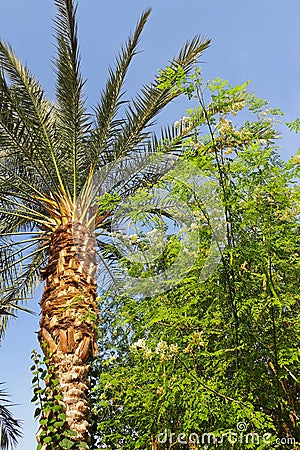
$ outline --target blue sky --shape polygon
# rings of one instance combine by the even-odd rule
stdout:
[[[174,56],[188,37],[199,34],[212,38],[212,45],[201,58],[204,78],[211,79],[218,77],[227,79],[233,84],[251,80],[251,90],[260,96],[269,100],[272,106],[281,108],[289,121],[300,116],[300,29],[299,25],[300,9],[299,0],[250,0],[218,0],[210,1],[192,0],[185,2],[174,0],[132,0],[128,2],[120,0],[79,0],[78,17],[83,73],[87,79],[86,90],[88,104],[94,104],[106,79],[108,65],[113,64],[114,58],[122,43],[134,27],[141,12],[148,6],[152,6],[153,12],[144,32],[140,47],[141,51],[129,72],[127,88],[129,97],[144,83],[150,82],[154,74],[168,63],[169,59]],[[56,13],[52,0],[2,0],[1,5],[0,36],[11,44],[20,58],[27,63],[35,75],[41,82],[51,98],[54,94],[54,77],[51,60],[54,53],[51,18]],[[38,329],[38,317],[22,313],[18,320],[11,323],[0,350],[0,381],[5,381],[14,402],[20,404],[13,410],[24,422],[24,438],[17,449],[30,450],[35,449],[33,410],[30,401],[31,394],[30,353],[33,348],[38,348],[36,337]],[[299,137],[291,135],[282,127],[283,137],[281,154],[286,158],[294,154],[299,146]],[[159,123],[172,122],[184,115],[186,104],[180,100],[159,117]],[[29,306],[38,311],[39,292]]]

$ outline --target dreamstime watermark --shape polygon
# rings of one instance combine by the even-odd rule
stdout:
[[[147,275],[135,276],[129,275],[127,270],[116,264],[112,267],[108,267],[105,258],[98,258],[99,273],[107,272],[112,284],[119,291],[127,291],[134,295],[148,296],[165,292],[179,282],[196,263],[199,246],[199,230],[204,223],[210,229],[211,239],[210,246],[206,251],[205,260],[202,266],[199,280],[204,281],[211,275],[219,263],[226,233],[226,224],[224,210],[218,191],[218,180],[203,173],[192,164],[173,155],[159,155],[142,158],[137,165],[128,158],[122,158],[101,168],[94,176],[88,187],[89,195],[83,190],[83,196],[79,197],[75,210],[73,232],[75,246],[84,269],[88,272],[88,255],[81,249],[82,237],[77,230],[77,220],[84,216],[88,218],[89,230],[92,234],[96,230],[97,210],[97,200],[107,193],[118,192],[122,200],[114,210],[111,222],[110,238],[120,257],[125,259],[130,263],[136,263],[148,270]],[[170,267],[160,271],[151,270],[163,254],[172,233],[180,239],[180,248]],[[168,173],[168,186],[145,188],[142,195],[134,195],[141,179],[147,179],[147,173],[151,173],[151,177],[158,180]],[[145,216],[157,217],[164,222],[148,231],[145,225]],[[178,195],[169,187],[175,184],[182,185],[185,195]],[[190,205],[195,202],[202,214],[201,220]],[[133,195],[128,195],[131,191]]]
[[[278,445],[295,445],[295,439],[290,437],[275,437],[270,433],[265,433],[262,435],[255,432],[247,432],[247,424],[244,422],[238,422],[236,426],[236,431],[229,431],[218,436],[214,433],[207,432],[203,433],[195,433],[197,432],[189,433],[181,432],[177,434],[166,429],[157,435],[157,442],[161,444],[173,444],[177,443],[183,445],[193,444],[200,445],[204,445],[206,449],[210,446],[214,446],[226,443],[227,442],[232,445],[238,443],[244,445],[250,444],[255,445],[259,445],[263,444],[268,445],[274,443]]]

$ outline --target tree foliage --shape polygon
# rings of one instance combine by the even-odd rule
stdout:
[[[217,179],[226,219],[225,243],[218,268],[204,281],[198,280],[209,251],[212,231],[197,196],[169,174],[160,184],[183,199],[198,219],[196,223],[200,242],[195,266],[173,284],[172,289],[155,296],[131,296],[130,292],[117,298],[108,293],[101,298],[102,334],[100,341],[101,354],[95,364],[93,394],[95,441],[96,448],[153,449],[203,448],[218,443],[223,449],[240,448],[280,448],[287,443],[296,449],[300,441],[298,423],[299,417],[299,270],[299,187],[295,180],[298,176],[298,163],[295,158],[287,163],[280,158],[278,151],[276,124],[282,112],[247,91],[247,84],[232,87],[225,81],[218,79],[204,85],[198,72],[189,79],[184,79],[179,87],[197,104],[176,125],[179,134],[185,134],[185,159],[200,171]],[[129,275],[144,277],[151,283],[151,274],[162,272],[174,261],[180,246],[180,238],[169,232],[168,242],[161,255],[150,267],[123,259]],[[140,234],[135,239],[136,251],[145,245],[145,229],[140,227]],[[168,83],[169,70],[160,83]]]

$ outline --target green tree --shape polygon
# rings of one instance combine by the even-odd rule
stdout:
[[[173,181],[172,172],[159,184],[183,199],[197,219],[192,225],[198,229],[199,241],[196,264],[167,292],[154,296],[131,296],[130,291],[117,299],[107,294],[102,298],[103,338],[100,344],[101,358],[95,365],[95,386],[93,396],[96,444],[114,449],[150,448],[155,449],[203,448],[218,443],[225,449],[238,448],[282,448],[287,442],[293,448],[299,448],[299,333],[299,186],[294,182],[299,170],[297,157],[285,164],[278,155],[276,123],[281,112],[246,91],[247,84],[232,87],[225,81],[219,79],[207,84],[209,94],[208,99],[200,77],[196,75],[181,88],[199,104],[176,124],[179,133],[187,131],[185,159],[202,173],[217,180],[225,217],[224,247],[219,265],[206,281],[201,281],[201,273],[210,250],[212,231],[208,213],[197,193],[185,183]],[[180,239],[169,232],[168,242],[161,255],[150,267],[123,259],[129,275],[144,277],[151,283],[155,274],[162,272],[175,261],[181,244]],[[136,226],[140,231],[135,250],[141,250],[145,244],[144,228]],[[140,192],[137,201],[148,194]],[[195,133],[188,137],[191,128]]]
[[[4,298],[18,302],[31,296],[41,274],[45,284],[41,305],[40,343],[47,355],[47,363],[55,375],[57,402],[63,405],[65,423],[72,436],[57,444],[51,443],[51,433],[59,437],[59,425],[47,427],[50,411],[43,411],[39,448],[71,448],[76,441],[80,448],[87,448],[90,438],[87,400],[89,359],[97,354],[97,326],[98,322],[96,268],[96,253],[106,263],[105,242],[101,244],[100,239],[110,220],[112,204],[102,213],[94,201],[96,197],[105,193],[127,195],[135,190],[146,178],[145,167],[151,154],[159,150],[168,152],[177,148],[159,146],[160,138],[155,136],[152,126],[158,113],[182,92],[176,88],[178,72],[187,74],[194,65],[197,58],[209,45],[209,40],[196,37],[186,43],[169,65],[174,74],[170,85],[160,90],[161,73],[131,101],[125,103],[123,87],[128,68],[136,52],[141,33],[151,11],[143,12],[134,32],[122,48],[114,68],[110,68],[108,81],[94,110],[94,118],[89,114],[84,101],[84,80],[81,74],[77,37],[76,8],[72,0],[55,0],[58,11],[55,21],[57,57],[54,65],[57,77],[55,102],[48,100],[40,84],[16,56],[10,46],[0,40],[0,185],[1,283],[4,287]],[[158,176],[149,174],[147,181],[151,183]],[[102,187],[95,185],[95,174],[99,174],[96,182],[102,181]],[[94,227],[100,236],[95,238]],[[140,172],[141,176],[131,176]]]

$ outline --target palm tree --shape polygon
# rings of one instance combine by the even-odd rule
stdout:
[[[150,13],[149,9],[142,14],[134,31],[116,59],[115,67],[109,69],[109,77],[92,117],[86,109],[83,92],[84,82],[80,69],[80,59],[77,39],[76,6],[72,0],[55,0],[57,15],[55,21],[57,52],[55,69],[57,77],[55,103],[47,99],[40,84],[16,56],[10,46],[0,40],[0,187],[1,283],[5,290],[3,300],[17,302],[29,298],[42,277],[44,281],[44,290],[41,302],[40,343],[55,369],[68,429],[76,433],[75,441],[89,443],[88,405],[87,401],[89,360],[97,351],[96,336],[98,320],[96,262],[98,257],[106,264],[106,244],[101,238],[108,226],[112,211],[109,205],[104,213],[96,201],[105,191],[109,194],[121,193],[123,197],[135,191],[143,182],[152,183],[157,179],[157,174],[145,169],[150,155],[158,151],[170,152],[180,143],[180,139],[173,145],[159,145],[176,134],[173,128],[164,130],[160,138],[156,137],[151,127],[155,121],[155,117],[166,105],[181,93],[176,87],[176,75],[179,68],[187,73],[193,68],[198,56],[209,46],[209,40],[197,36],[185,44],[177,56],[168,65],[174,75],[162,86],[160,74],[130,102],[123,101],[123,87],[128,68],[136,52],[141,33]],[[102,189],[95,182],[95,175],[101,170]]]

